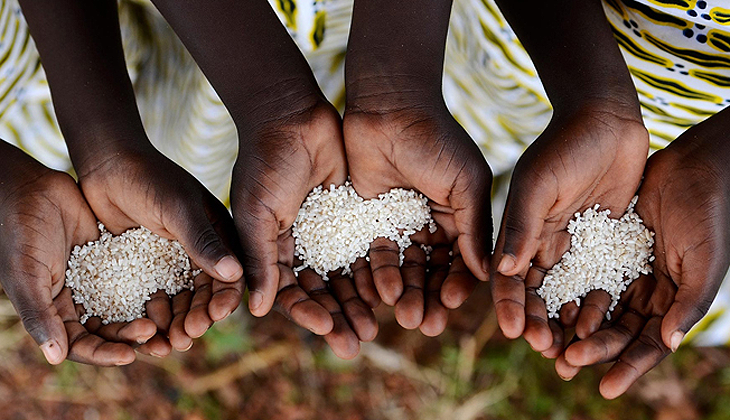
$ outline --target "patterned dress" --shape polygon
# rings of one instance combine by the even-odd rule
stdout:
[[[730,100],[730,2],[695,0],[604,0],[604,8],[638,90],[645,123],[651,134],[652,149],[660,149],[691,126],[720,111]],[[530,59],[492,0],[454,0],[445,58],[444,95],[450,110],[481,148],[496,175],[508,174],[525,147],[544,129],[551,116],[551,108]],[[127,62],[148,136],[161,151],[199,178],[212,192],[227,203],[231,172],[237,149],[236,131],[227,111],[180,42],[153,7],[145,0],[120,0],[120,17]],[[0,138],[17,145],[50,167],[72,172],[67,150],[57,128],[45,76],[16,0],[0,0]],[[337,107],[344,107],[344,60],[353,0],[270,0],[281,20],[307,57],[325,94]],[[730,282],[726,282],[708,315],[688,337],[696,344],[713,345],[730,343]]]

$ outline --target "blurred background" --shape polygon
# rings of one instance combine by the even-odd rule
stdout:
[[[381,330],[375,342],[363,344],[360,355],[350,362],[337,359],[321,339],[297,327],[276,313],[254,321],[245,309],[239,309],[227,320],[212,327],[187,353],[175,353],[164,360],[142,355],[130,367],[100,368],[67,362],[55,367],[47,364],[17,318],[9,301],[0,293],[0,420],[42,419],[107,420],[148,419],[214,420],[241,419],[391,419],[459,419],[552,419],[556,420],[609,419],[654,419],[658,420],[727,419],[730,414],[730,352],[724,348],[682,347],[632,387],[627,394],[614,401],[603,400],[598,393],[599,380],[607,365],[584,370],[571,382],[563,382],[554,371],[553,362],[532,351],[524,340],[508,341],[500,335],[486,284],[482,284],[462,308],[451,312],[448,330],[437,338],[427,338],[417,331],[406,331],[396,324],[391,309],[380,306],[377,312]]]
[[[71,419],[75,420],[178,419],[339,419],[351,420],[452,419],[548,419],[552,420],[617,419],[689,420],[730,418],[730,351],[724,347],[685,346],[644,377],[616,401],[603,401],[598,392],[599,382],[608,365],[584,370],[572,382],[564,382],[554,373],[553,362],[532,351],[524,340],[508,341],[499,333],[486,284],[482,284],[461,309],[451,312],[448,330],[437,338],[427,338],[417,331],[406,331],[396,324],[391,308],[379,307],[376,312],[381,328],[375,342],[363,344],[360,355],[351,361],[338,360],[321,340],[275,313],[255,321],[244,308],[213,327],[187,353],[176,353],[164,359],[142,356],[132,365],[119,368],[98,368],[67,362],[55,367],[48,365],[20,323],[8,299],[0,292],[0,420]],[[444,86],[446,99],[458,120],[480,144],[496,175],[495,220],[499,220],[510,168],[525,147],[549,120],[550,110],[525,51],[504,49],[514,43],[514,36],[503,23],[492,1],[455,1],[447,53]],[[146,0],[120,0],[120,16],[128,66],[149,135],[157,147],[190,171],[226,203],[236,144],[235,128],[217,97],[169,27]],[[0,21],[7,23],[1,40],[21,53],[13,62],[1,60],[5,79],[15,81],[9,95],[0,98],[0,137],[24,149],[50,167],[71,171],[65,147],[56,126],[48,88],[16,0],[0,0]],[[344,100],[343,67],[351,1],[316,1],[317,10],[287,7],[291,1],[271,0],[286,27],[302,48],[327,96],[341,108]],[[721,343],[727,341],[730,313],[712,312],[703,323],[714,321]],[[462,42],[481,32],[494,43]]]

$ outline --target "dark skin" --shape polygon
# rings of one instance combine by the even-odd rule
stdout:
[[[158,333],[140,350],[162,356],[169,353],[171,349],[186,350],[192,345],[192,339],[203,334],[213,322],[223,319],[239,305],[243,291],[242,268],[235,254],[238,244],[233,223],[225,207],[188,173],[156,150],[149,141],[143,127],[123,57],[116,2],[112,0],[21,1],[22,8],[39,51],[50,86],[56,114],[84,195],[95,215],[114,235],[141,225],[164,237],[179,240],[197,266],[208,275],[201,276],[195,293],[184,292],[170,299],[159,292],[148,306],[148,317],[156,325]]]
[[[134,348],[154,350],[148,343],[158,330],[150,319],[139,319],[130,323],[103,325],[91,322],[81,326],[70,290],[64,287],[66,264],[72,247],[97,239],[98,233],[95,217],[74,180],[67,174],[49,169],[34,160],[15,147],[0,140],[0,155],[3,160],[0,171],[0,263],[4,268],[4,275],[0,279],[4,290],[20,316],[25,328],[39,345],[49,363],[58,364],[66,359],[103,366],[124,365],[136,360]]]
[[[613,314],[613,323],[603,322],[611,300],[604,291],[591,292],[578,308],[570,303],[560,311],[560,320],[547,322],[544,303],[535,293],[545,273],[569,247],[569,236],[564,230],[574,211],[582,211],[597,202],[620,216],[637,188],[646,151],[646,133],[637,117],[636,93],[622,79],[628,76],[599,6],[591,2],[560,9],[567,14],[562,21],[550,18],[551,5],[546,5],[529,21],[529,13],[511,15],[513,4],[503,3],[502,7],[537,66],[556,112],[548,128],[518,162],[495,255],[499,262],[493,287],[499,322],[506,336],[522,336],[546,357],[558,357],[555,370],[566,380],[576,375],[582,366],[616,361],[601,382],[600,391],[605,398],[616,398],[672,351],[676,350],[687,331],[707,312],[730,262],[730,232],[727,158],[729,151],[725,140],[729,114],[726,110],[687,131],[664,150],[653,155],[647,162],[636,211],[656,234],[654,272],[633,282]],[[580,24],[596,37],[571,37],[571,28],[580,30]],[[568,27],[540,29],[539,21],[564,23]],[[565,348],[568,327],[575,327],[575,339]],[[552,43],[566,46],[558,55],[547,46]],[[553,56],[543,57],[538,51],[549,51]]]
[[[656,233],[654,251],[653,274],[636,280],[621,298],[622,306],[614,316],[615,321],[589,337],[570,345],[556,362],[556,371],[567,380],[574,377],[582,367],[600,363],[615,362],[601,381],[600,392],[605,398],[615,398],[623,393],[642,375],[655,366],[671,352],[676,350],[687,331],[705,315],[718,291],[730,263],[730,170],[727,164],[730,148],[726,139],[730,118],[729,108],[688,130],[663,150],[657,152],[649,159],[641,186],[636,210],[647,226]]]
[[[233,117],[239,136],[239,154],[233,171],[231,202],[235,223],[241,239],[250,295],[249,308],[254,316],[263,316],[274,308],[299,325],[323,336],[338,357],[353,358],[359,351],[360,341],[369,341],[376,337],[378,326],[371,308],[379,303],[376,292],[356,285],[368,285],[367,271],[358,268],[368,264],[360,260],[356,266],[354,280],[333,274],[328,285],[311,270],[305,270],[296,277],[291,267],[296,265],[291,227],[307,194],[318,185],[338,185],[345,182],[347,173],[340,117],[335,109],[323,96],[306,61],[266,0],[238,1],[228,0],[216,2],[156,0],[155,4],[187,47]]]
[[[560,322],[548,320],[544,302],[536,293],[546,271],[558,261],[570,245],[566,226],[574,214],[598,203],[616,215],[622,214],[638,188],[648,152],[648,134],[642,123],[637,95],[618,47],[603,13],[600,1],[564,3],[559,8],[549,2],[534,1],[527,4],[505,1],[497,2],[533,60],[554,108],[554,114],[548,127],[525,152],[516,165],[495,251],[492,290],[499,324],[506,337],[513,338],[523,335],[533,349],[554,358],[560,353],[565,327],[575,326],[578,337],[585,338],[598,329],[603,317],[587,316],[576,325],[578,309],[574,303],[567,304],[561,311]],[[610,296],[601,290],[588,293],[582,306],[583,312],[605,313],[610,303]],[[591,38],[580,35],[591,32]]]
[[[419,328],[425,335],[438,335],[444,330],[449,310],[459,307],[474,289],[479,279],[486,280],[491,242],[491,217],[490,204],[491,172],[476,144],[453,118],[446,107],[441,92],[444,52],[451,2],[438,2],[421,8],[407,3],[382,0],[355,1],[346,62],[347,101],[343,127],[347,159],[354,188],[363,196],[370,198],[396,187],[415,189],[428,197],[438,229],[434,235],[423,231],[413,237],[415,244],[421,243],[433,246],[434,250],[429,262],[417,244],[406,250],[404,264],[399,268],[398,245],[384,239],[377,239],[370,249],[370,265],[373,283],[383,301],[395,307],[396,319],[405,328]]]

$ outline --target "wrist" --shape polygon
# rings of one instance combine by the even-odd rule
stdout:
[[[619,83],[611,83],[594,81],[581,86],[577,86],[573,89],[568,89],[550,96],[554,116],[568,115],[574,112],[585,110],[600,111],[612,114],[623,119],[644,123],[641,114],[641,109],[637,93],[633,86],[624,86]]]
[[[730,166],[728,162],[730,158],[730,144],[727,140],[727,134],[730,129],[730,109],[729,107],[687,130],[665,149],[674,153],[681,162],[694,162],[708,171],[715,174],[723,181],[726,191],[730,191]]]
[[[413,108],[440,108],[445,106],[441,90],[440,75],[436,82],[420,75],[400,73],[396,74],[377,73],[364,74],[360,73],[356,75],[346,75],[346,112],[381,113],[397,112]]]
[[[259,131],[282,125],[302,115],[323,104],[331,106],[325,98],[314,80],[305,75],[288,77],[248,91],[238,93],[235,100],[226,105],[237,128],[240,138],[245,138]]]

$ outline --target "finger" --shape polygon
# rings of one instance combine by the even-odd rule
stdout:
[[[569,381],[573,379],[580,371],[581,367],[572,366],[566,361],[564,353],[559,355],[555,361],[555,370],[559,377],[565,381]]]
[[[571,301],[564,304],[561,308],[559,312],[559,320],[564,328],[571,328],[575,327],[580,312],[580,308],[575,301]]]
[[[146,302],[145,306],[148,318],[156,325],[157,331],[166,336],[169,330],[172,319],[172,310],[170,300],[170,298],[164,290],[159,290],[150,296],[150,300]]]
[[[357,292],[361,299],[372,308],[376,308],[381,303],[381,299],[375,286],[372,273],[369,262],[364,258],[358,258],[351,267],[353,274],[353,278]]]
[[[67,359],[75,362],[104,366],[126,365],[133,362],[136,356],[132,347],[126,344],[109,342],[91,333],[79,323],[79,319],[71,297],[71,291],[65,287],[54,300],[54,305],[64,324],[64,329],[67,335],[68,349]]]
[[[341,275],[334,275],[330,277],[329,285],[341,307],[344,315],[348,323],[352,328],[360,341],[367,342],[371,341],[376,337],[378,330],[378,324],[374,314],[370,307],[359,297],[351,279]]]
[[[219,233],[214,226],[214,223],[219,225],[219,230],[222,225],[228,226],[228,232],[234,232],[232,224],[224,219],[231,219],[224,205],[206,191],[204,199],[206,208],[193,205],[187,206],[176,218],[174,213],[170,220],[171,226],[169,230],[181,243],[193,262],[205,272],[211,276],[221,281],[234,282],[241,278],[244,269],[233,251],[233,239]]]
[[[575,366],[569,363],[566,359],[564,351],[561,351],[558,355],[555,361],[555,370],[559,377],[565,381],[569,381],[573,379],[580,371],[582,367],[580,366]],[[573,336],[570,342],[566,348],[571,346],[580,341],[580,340],[577,336]]]
[[[317,335],[324,335],[330,333],[334,327],[334,322],[330,313],[320,302],[313,298],[319,293],[328,294],[321,278],[314,271],[307,269],[300,271],[297,278],[290,268],[280,264],[281,287],[276,298],[276,309],[293,322]],[[305,290],[305,284],[311,290],[311,294]]]
[[[653,317],[647,323],[637,340],[632,343],[621,355],[619,359],[609,370],[600,382],[599,389],[602,396],[607,399],[614,399],[622,394],[640,377],[657,365],[670,353],[670,349],[662,342],[661,331],[661,317]]]
[[[556,192],[547,189],[539,183],[525,178],[518,161],[517,166],[513,175],[502,221],[495,254],[496,270],[505,276],[513,276],[526,270],[538,249],[545,218],[554,200],[550,198],[557,196]]]
[[[125,322],[111,323],[104,326],[98,318],[94,317],[87,321],[85,326],[88,331],[108,341],[127,343],[131,345],[145,343],[155,335],[157,331],[155,324],[151,320],[144,318],[137,319],[130,322]]]
[[[431,257],[431,261],[437,261],[442,258],[446,258],[446,267],[448,273],[441,287],[440,299],[444,306],[449,309],[455,309],[461,306],[472,293],[477,286],[479,281],[473,274],[466,265],[460,253],[458,244],[451,253],[453,256],[449,255],[448,249],[444,248],[434,248]],[[436,271],[440,270],[441,264],[436,264]],[[452,259],[449,263],[448,259]]]
[[[244,289],[244,282],[243,279],[233,283],[214,281],[212,290],[213,294],[208,308],[210,318],[215,322],[219,322],[226,318],[234,311],[238,308],[242,300]]]
[[[491,291],[495,306],[498,323],[505,337],[512,339],[521,336],[525,328],[525,304],[526,296],[524,278],[517,276],[505,276],[498,272],[495,272],[491,285]]]
[[[355,357],[359,353],[360,345],[358,337],[346,318],[343,313],[341,306],[329,292],[327,286],[322,279],[311,270],[304,270],[300,272],[299,281],[301,286],[308,296],[309,296],[330,314],[333,324],[332,330],[324,336],[325,340],[337,356],[344,359],[350,359]]]
[[[175,350],[184,352],[190,349],[193,344],[193,339],[185,332],[185,319],[189,311],[193,297],[193,292],[189,290],[184,290],[172,297],[172,306],[173,318],[171,322],[168,335],[170,344]]]
[[[445,330],[448,319],[448,309],[442,302],[441,297],[443,293],[442,285],[444,278],[447,274],[448,266],[440,268],[437,268],[435,272],[429,272],[426,288],[424,315],[423,321],[419,327],[420,331],[426,336],[433,337],[440,335]],[[460,275],[467,275],[472,278],[474,283],[479,282],[473,276],[462,262],[463,268],[459,269]],[[430,260],[434,262],[434,258],[438,259],[438,253],[435,248]],[[451,285],[457,283],[457,280],[452,280]],[[443,250],[447,251],[445,247]],[[448,258],[448,251],[446,254]]]
[[[137,347],[136,350],[138,353],[150,355],[161,358],[169,355],[172,350],[172,346],[167,338],[163,334],[159,333],[156,334],[150,339],[145,343]]]
[[[552,333],[552,344],[550,348],[546,350],[541,353],[544,358],[554,359],[560,356],[563,352],[565,348],[566,337],[566,333],[560,325],[556,320],[549,320],[548,324]]]
[[[423,321],[424,311],[424,290],[426,271],[426,256],[424,251],[418,245],[414,245],[407,248],[404,252],[404,260],[400,270],[404,288],[403,294],[395,305],[395,316],[398,323],[403,327],[407,329],[414,329],[419,327]]]
[[[333,314],[334,326],[332,331],[324,336],[325,340],[337,357],[347,360],[349,360],[357,356],[360,350],[360,343],[356,334],[350,326],[342,313]]]
[[[674,301],[665,316],[661,328],[662,342],[673,351],[677,350],[686,333],[707,313],[718,291],[727,268],[719,258],[715,258],[714,261],[708,262],[706,258],[702,261],[692,261],[700,258],[692,255],[686,255],[682,264],[682,274],[680,279],[676,280],[679,285]],[[704,255],[713,255],[706,251]]]
[[[627,311],[622,316],[617,323],[607,328],[597,332],[586,339],[578,341],[575,344],[569,345],[565,351],[565,357],[569,364],[573,366],[587,366],[595,364],[609,362],[615,360],[621,353],[639,334],[644,326],[646,321],[643,317],[632,311]]]
[[[232,195],[232,204],[243,251],[246,274],[246,281],[249,292],[248,304],[250,312],[255,316],[260,317],[266,315],[274,305],[280,283],[278,261],[278,246],[279,224],[271,210],[264,208],[249,209],[251,203],[237,204],[236,195]],[[240,212],[235,212],[240,205],[244,209]]]
[[[588,293],[586,297],[582,302],[576,323],[576,335],[582,339],[586,339],[598,330],[605,319],[612,300],[611,296],[603,290],[595,290]]]
[[[213,295],[212,288],[213,278],[204,273],[200,273],[195,279],[194,286],[194,291],[189,310],[185,317],[184,324],[184,328],[187,335],[192,338],[199,338],[209,329],[213,322],[209,314],[208,308]]]
[[[398,246],[395,242],[382,238],[377,238],[371,245],[369,253],[370,265],[375,286],[383,302],[387,305],[394,306],[403,293],[403,281],[401,276],[399,250]]]
[[[458,242],[464,261],[474,276],[485,282],[489,276],[489,260],[492,248],[493,226],[491,207],[491,187],[492,175],[488,166],[479,152],[479,161],[476,176],[461,178],[455,183],[451,196],[452,206],[455,210],[454,215],[454,221],[459,232]]]
[[[65,327],[62,319],[59,315],[51,295],[51,281],[50,277],[43,279],[38,278],[29,274],[13,270],[8,275],[15,277],[3,283],[4,290],[17,312],[26,330],[39,346],[47,361],[53,365],[59,364],[67,357],[69,344]]]
[[[525,330],[523,334],[525,339],[535,351],[543,352],[551,348],[553,344],[553,332],[548,322],[548,315],[544,300],[537,294],[537,290],[542,283],[545,271],[534,264],[528,271],[525,283],[526,287],[525,306]]]

